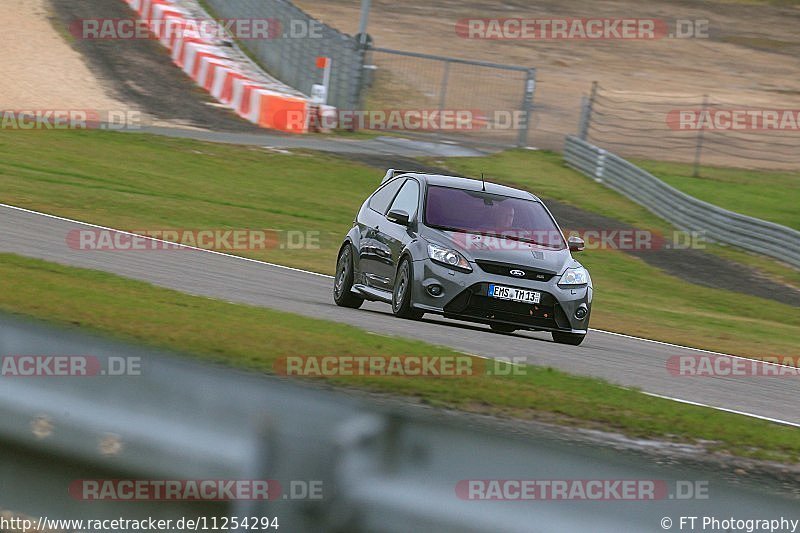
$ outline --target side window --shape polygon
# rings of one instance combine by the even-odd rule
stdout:
[[[409,218],[413,219],[416,214],[418,208],[420,187],[417,181],[413,179],[408,179],[400,190],[391,206],[390,210],[400,210],[405,211],[409,214]]]
[[[374,210],[384,215],[388,210],[389,205],[392,200],[399,189],[404,180],[402,179],[395,179],[384,186],[374,193],[369,202],[369,207]]]

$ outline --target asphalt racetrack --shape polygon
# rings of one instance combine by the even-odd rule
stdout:
[[[74,229],[87,229],[85,224],[0,204],[0,252],[8,252],[74,266],[104,271],[197,295],[276,309],[357,326],[374,333],[414,338],[484,357],[524,357],[531,364],[553,367],[574,374],[594,376],[625,386],[638,387],[644,392],[783,422],[800,427],[800,410],[796,402],[800,395],[800,379],[793,377],[682,377],[670,374],[666,364],[670,357],[702,353],[696,350],[594,330],[579,347],[554,344],[547,333],[527,332],[509,335],[493,333],[485,326],[462,323],[428,315],[419,323],[394,318],[388,305],[367,303],[359,310],[339,308],[332,301],[330,277],[218,253],[192,249],[133,252],[75,250],[67,245],[67,234]]]

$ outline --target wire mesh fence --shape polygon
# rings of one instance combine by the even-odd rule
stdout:
[[[239,43],[269,74],[306,95],[312,95],[312,86],[322,82],[323,71],[317,67],[317,57],[327,57],[332,61],[327,95],[327,103],[337,108],[341,114],[330,125],[352,129],[397,130],[407,134],[418,133],[448,138],[508,146],[527,146],[535,82],[535,69],[373,47],[318,21],[287,0],[202,0],[203,5],[217,18],[228,19],[268,20],[276,33],[269,38],[244,40]]]
[[[595,84],[589,97],[585,100],[580,129],[580,138],[625,156],[668,160],[691,163],[749,168],[800,170],[800,110],[765,108],[720,99],[706,95],[684,95],[632,92],[605,89]]]
[[[360,103],[358,99],[364,52],[355,39],[315,19],[287,0],[202,0],[215,17],[224,19],[267,20],[277,33],[269,38],[241,40],[239,44],[268,72],[283,82],[307,95],[312,93],[312,85],[322,83],[322,73],[316,64],[317,57],[324,56],[330,58],[332,64],[330,84],[328,90],[328,103],[342,109],[356,109]]]
[[[452,113],[464,112],[471,119],[463,123],[441,128],[420,127],[419,131],[436,134],[441,137],[469,138],[478,142],[506,145],[526,145],[535,88],[535,69],[530,68],[401,51],[382,48],[369,48],[366,59],[362,96],[365,110],[419,110]]]

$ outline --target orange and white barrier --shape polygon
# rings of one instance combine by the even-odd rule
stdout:
[[[305,133],[309,131],[310,116],[315,110],[308,98],[283,93],[273,85],[258,80],[250,65],[236,59],[229,53],[230,47],[225,46],[212,37],[202,35],[192,27],[190,14],[171,0],[123,0],[146,21],[160,21],[150,23],[151,30],[161,44],[169,50],[173,62],[218,101],[234,110],[239,116],[261,127],[295,133]]]

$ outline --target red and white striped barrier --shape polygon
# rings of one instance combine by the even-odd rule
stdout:
[[[160,43],[169,50],[173,62],[217,100],[234,110],[239,116],[261,127],[295,133],[305,133],[309,131],[310,116],[313,111],[311,103],[307,98],[282,93],[248,74],[249,66],[236,60],[229,52],[230,48],[222,45],[213,38],[203,35],[192,29],[191,16],[186,10],[176,5],[173,0],[124,0],[144,20],[150,22],[151,30]],[[149,21],[164,21],[158,23]]]

